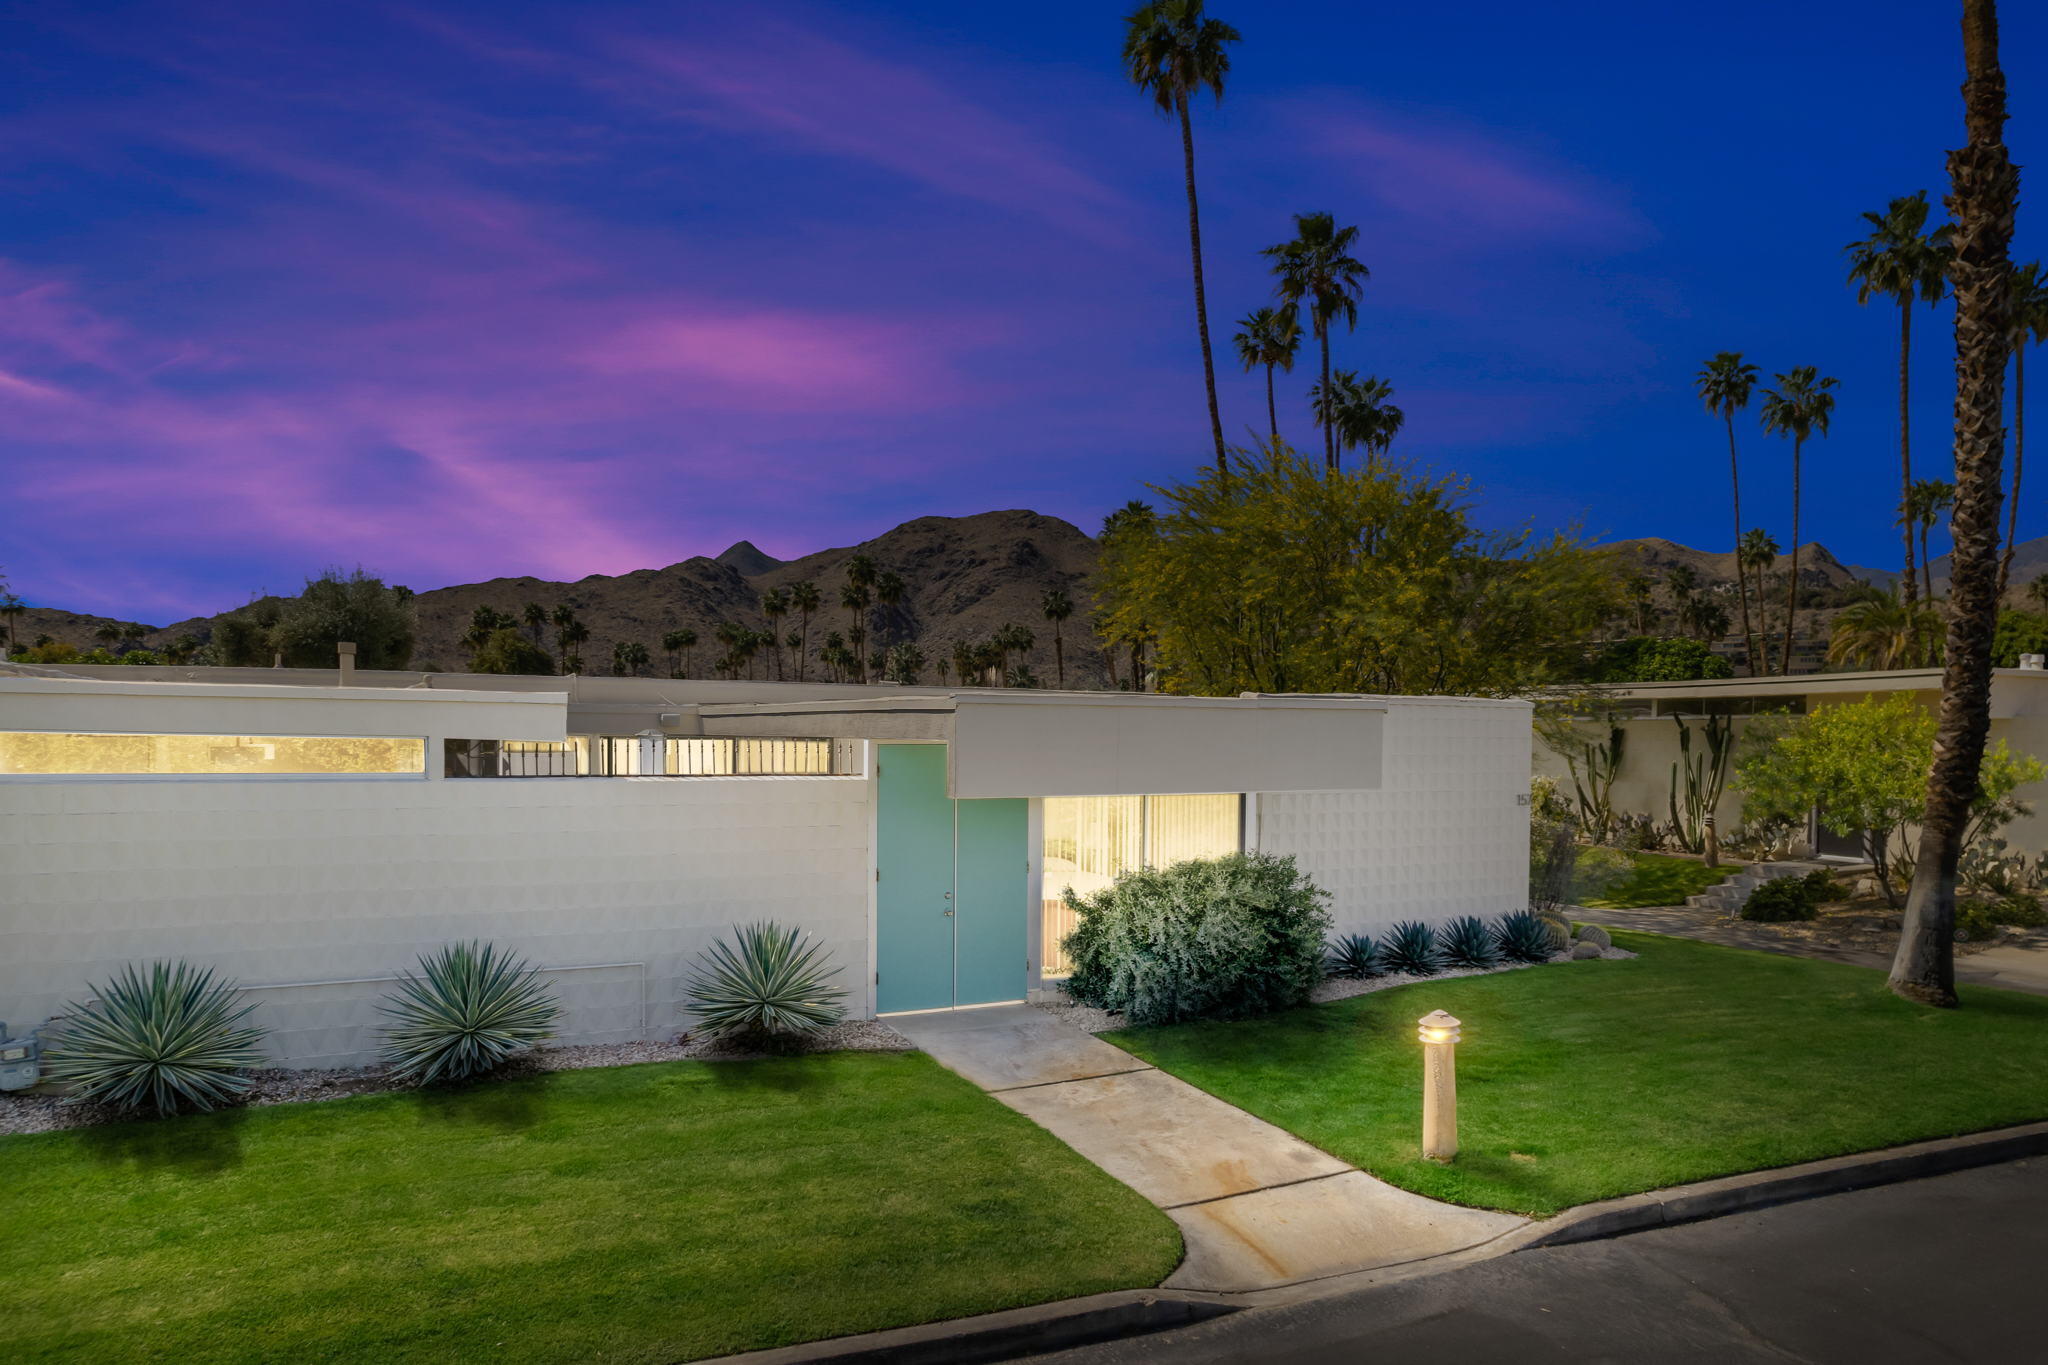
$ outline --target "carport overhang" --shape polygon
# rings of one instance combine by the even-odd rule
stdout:
[[[883,742],[945,742],[949,747],[949,794],[960,799],[1061,796],[1378,789],[1386,703],[1378,698],[1245,695],[1214,698],[989,689],[836,701],[703,705],[698,712],[705,735],[855,738]]]

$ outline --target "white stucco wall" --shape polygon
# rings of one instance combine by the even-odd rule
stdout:
[[[564,1042],[616,1041],[672,1034],[680,1024],[684,973],[699,952],[734,924],[766,918],[805,929],[827,944],[856,1013],[868,1013],[871,792],[866,778],[339,781],[23,781],[0,783],[0,1019],[33,1026],[124,963],[187,956],[255,988],[384,976],[412,968],[419,953],[456,939],[491,939],[548,968],[642,964],[550,973],[564,1007]],[[388,980],[257,989],[254,1021],[269,1030],[272,1054],[295,1065],[348,1065],[374,1059],[377,1000],[392,987]]]
[[[1263,850],[1291,855],[1330,894],[1336,933],[1381,933],[1396,922],[1412,919],[1435,923],[1463,914],[1490,916],[1526,908],[1531,706],[1525,702],[1389,697],[1384,725],[1382,782],[1379,790],[1259,794],[1255,800],[1253,840]]]

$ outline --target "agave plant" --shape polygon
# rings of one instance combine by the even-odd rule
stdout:
[[[1424,976],[1433,974],[1440,968],[1436,936],[1427,924],[1410,921],[1397,924],[1379,944],[1379,957],[1385,968],[1391,971]]]
[[[183,1109],[210,1110],[240,1097],[251,1084],[243,1071],[261,1064],[260,1029],[242,1023],[254,1006],[237,1004],[238,987],[184,961],[158,961],[143,971],[131,964],[98,990],[91,1004],[70,1004],[68,1019],[51,1049],[48,1076],[71,1086],[70,1101],[100,1103],[127,1113],[171,1114]]]
[[[516,1053],[549,1039],[560,1011],[550,988],[524,961],[502,953],[494,944],[455,943],[419,958],[421,976],[407,975],[379,1009],[394,1021],[384,1032],[384,1055],[396,1079],[421,1085],[466,1079],[493,1071]]]
[[[1454,968],[1484,969],[1498,965],[1500,960],[1493,933],[1481,918],[1475,916],[1462,916],[1446,922],[1438,931],[1438,946],[1442,958]]]
[[[1529,963],[1547,961],[1555,951],[1552,929],[1532,912],[1525,910],[1504,915],[1493,930],[1493,943],[1500,956],[1512,962]]]
[[[706,1034],[758,1047],[783,1049],[840,1021],[844,991],[824,984],[840,969],[825,967],[823,947],[796,930],[766,922],[735,928],[732,943],[717,941],[710,946],[688,984],[687,999]]]
[[[1365,935],[1349,935],[1338,939],[1328,949],[1325,968],[1327,976],[1344,979],[1364,979],[1378,974],[1381,968],[1377,958],[1377,949],[1372,939]]]

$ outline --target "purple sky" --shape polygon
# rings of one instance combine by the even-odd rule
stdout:
[[[863,539],[912,516],[1025,505],[1083,523],[1205,457],[1207,435],[1192,337],[1177,137],[1119,78],[1117,5],[1049,5],[1026,14],[938,5],[38,5],[4,5],[11,35],[0,67],[0,448],[9,478],[0,567],[29,601],[166,621],[355,563],[418,588],[509,573],[568,578],[660,565],[746,538],[783,557]],[[1836,435],[1809,459],[1808,526],[1846,556],[1886,565],[1895,315],[1858,308],[1841,281],[1840,246],[1888,195],[1940,185],[1942,149],[1959,136],[1952,15],[1901,4],[1724,5],[1712,30],[1634,5],[1467,5],[1393,17],[1364,6],[1218,7],[1246,32],[1228,100],[1198,120],[1213,314],[1229,432],[1264,426],[1262,387],[1228,362],[1231,322],[1267,300],[1262,246],[1289,236],[1291,211],[1324,207],[1359,225],[1373,280],[1337,363],[1391,378],[1410,419],[1402,454],[1480,482],[1484,517],[1726,546],[1725,446],[1690,394],[1689,375],[1712,350],[1737,346],[1770,369],[1815,362],[1844,380]],[[2039,163],[2048,19],[2006,7],[2016,159]],[[1943,465],[1947,311],[1921,313],[1919,444],[1931,473]],[[1785,533],[1783,444],[1744,431],[1755,521]],[[1298,377],[1284,392],[1283,427],[1311,443]],[[2021,254],[2048,248],[2023,221]]]

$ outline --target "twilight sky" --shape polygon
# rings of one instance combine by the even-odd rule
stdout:
[[[29,601],[161,621],[296,587],[320,567],[360,565],[416,588],[518,572],[565,578],[661,565],[745,538],[782,557],[867,538],[908,517],[1027,506],[1083,524],[1207,456],[1176,133],[1119,75],[1120,4],[415,4],[94,4],[0,3],[0,463],[7,477],[0,568]],[[1483,518],[1727,547],[1725,438],[1692,397],[1690,375],[1715,349],[1744,349],[1769,371],[1812,362],[1843,381],[1833,437],[1808,451],[1805,526],[1849,560],[1894,562],[1896,310],[1855,305],[1839,252],[1890,195],[1943,187],[1943,149],[1961,140],[1956,6],[1929,0],[1646,6],[1637,3],[1211,4],[1244,32],[1226,101],[1197,117],[1210,295],[1227,432],[1264,428],[1263,388],[1228,361],[1231,323],[1269,298],[1261,247],[1291,235],[1291,212],[1324,208],[1357,225],[1372,280],[1336,363],[1391,379],[1409,420],[1399,454],[1477,481]],[[2048,6],[2003,6],[2015,159],[2048,165]],[[1917,462],[1946,475],[1948,307],[1916,315]],[[1786,538],[1789,452],[1745,425],[1745,512]],[[1309,364],[1284,388],[1282,427],[1304,445]],[[2022,510],[2022,535],[2048,534],[2048,475]],[[2016,256],[2048,255],[2042,217],[2023,212]]]

